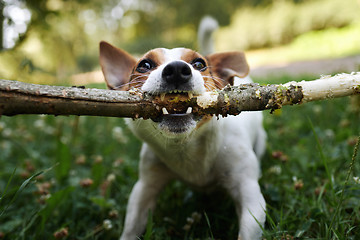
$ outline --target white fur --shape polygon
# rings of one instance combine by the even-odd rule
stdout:
[[[216,51],[215,50],[213,35],[214,31],[218,29],[219,25],[216,19],[213,18],[209,16],[205,16],[201,21],[199,26],[198,33],[198,40],[199,52],[204,55],[207,55],[212,53]]]
[[[179,179],[192,185],[198,187],[220,186],[226,189],[234,200],[239,220],[239,240],[251,240],[260,239],[262,234],[260,225],[265,223],[265,201],[261,193],[258,181],[260,175],[259,160],[265,149],[266,134],[262,126],[262,112],[246,112],[236,116],[222,117],[218,119],[214,117],[208,122],[199,128],[179,134],[169,134],[156,123],[151,120],[127,120],[129,126],[136,136],[144,142],[141,152],[140,169],[140,176],[130,195],[124,229],[121,238],[123,240],[134,240],[140,236],[146,225],[148,212],[154,210],[157,196],[161,190],[170,180]],[[165,66],[161,66],[152,72],[144,85],[143,90],[156,92],[157,87],[161,82],[161,71]],[[169,61],[173,59],[178,60],[179,49],[172,51],[165,50]],[[203,81],[193,69],[194,76],[192,80],[195,86],[203,85]],[[250,78],[236,79],[234,84],[249,82]],[[200,93],[205,89],[199,88]]]
[[[163,52],[163,55],[165,59],[165,63],[168,63],[175,60],[180,60],[183,52],[184,50],[184,48],[178,48],[170,49],[162,48]]]

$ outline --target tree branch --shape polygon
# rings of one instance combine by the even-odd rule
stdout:
[[[188,95],[170,94],[163,96],[152,96],[135,89],[127,92],[96,89],[86,89],[75,87],[68,87],[41,85],[24,83],[16,81],[0,80],[0,115],[11,116],[22,114],[78,115],[142,118],[155,118],[161,115],[164,107],[170,111],[185,112],[188,107],[192,108],[193,114],[198,115],[213,114],[225,116],[229,114],[236,115],[243,111],[253,111],[280,108],[285,105],[299,104],[313,101],[346,96],[360,94],[360,72],[350,74],[341,74],[331,77],[324,77],[313,81],[291,82],[285,84],[273,85],[245,84],[238,86],[228,86],[221,90],[206,93],[202,95],[189,98]]]

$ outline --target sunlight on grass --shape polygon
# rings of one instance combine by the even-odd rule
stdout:
[[[250,51],[246,52],[249,64],[254,67],[261,65],[280,63],[286,63],[295,61],[308,60],[322,59],[343,57],[358,54],[360,54],[360,21],[340,29],[330,29],[319,31],[313,31],[302,35],[298,37],[290,44],[279,47]]]
[[[296,3],[289,1],[276,1],[271,5],[267,6],[245,7],[239,8],[233,16],[230,25],[220,28],[216,33],[216,47],[217,51],[231,51],[235,50],[246,51],[250,65],[254,67],[265,64],[286,63],[294,61],[333,58],[343,57],[351,55],[360,54],[360,14],[359,16],[360,6],[359,1],[353,0],[344,1],[342,0],[316,0],[312,1],[300,1]]]

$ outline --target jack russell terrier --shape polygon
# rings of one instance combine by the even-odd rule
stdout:
[[[163,113],[158,119],[127,119],[127,123],[135,135],[144,142],[140,155],[139,178],[132,190],[128,202],[124,228],[120,240],[135,240],[142,234],[146,226],[149,212],[154,210],[157,196],[166,184],[175,179],[179,179],[193,186],[198,187],[218,186],[224,188],[234,200],[239,222],[239,228],[238,239],[245,240],[261,239],[263,225],[265,221],[265,202],[258,183],[260,173],[259,160],[265,149],[266,134],[262,126],[262,112],[244,112],[237,116],[220,117],[206,116],[195,116],[190,108],[183,112],[179,112],[175,110],[163,108]],[[182,48],[169,49],[161,48],[151,50],[138,60],[126,52],[105,42],[100,42],[100,62],[107,85],[110,89],[127,91],[132,88],[137,88],[149,94],[163,98],[167,95],[183,95],[190,98],[215,89],[220,89],[229,84],[234,85],[248,82],[250,78],[240,79],[247,75],[249,69],[244,54],[240,52],[214,53],[204,57],[193,50]]]

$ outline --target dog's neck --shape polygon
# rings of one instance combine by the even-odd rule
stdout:
[[[216,138],[214,131],[218,131],[220,127],[220,122],[217,121],[216,117],[209,117],[199,122],[197,127],[193,131],[180,134],[176,134],[169,132],[164,131],[159,128],[158,124],[151,120],[135,119],[137,120],[127,119],[126,121],[128,125],[134,134],[139,138],[153,147],[159,149],[175,147],[173,148],[179,148],[179,145],[186,146],[191,145],[197,142],[201,142],[201,139],[205,136],[208,138]]]
[[[213,162],[215,159],[214,152],[219,152],[223,136],[221,132],[221,126],[222,122],[217,120],[216,118],[212,118],[196,130],[188,134],[177,134],[170,137],[167,132],[159,131],[155,123],[150,120],[141,120],[143,119],[134,120],[128,119],[127,122],[129,126],[135,135],[146,143],[145,148],[149,147],[160,159],[165,165],[185,181],[191,183],[195,186],[203,186],[212,180],[203,176],[211,176],[210,171],[212,171]]]

